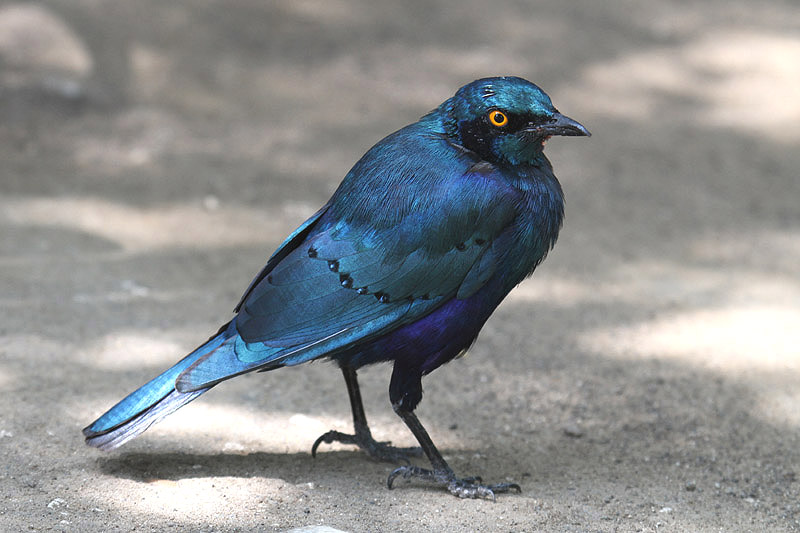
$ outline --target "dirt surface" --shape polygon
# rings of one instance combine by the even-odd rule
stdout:
[[[0,531],[278,531],[320,524],[346,531],[688,531],[797,531],[800,527],[800,37],[800,10],[790,1],[631,2],[622,0],[554,2],[135,1],[65,0],[0,6]],[[473,78],[501,74],[521,75],[544,87],[561,111],[587,125],[592,139],[554,138],[546,148],[568,197],[566,224],[554,253],[496,312],[469,354],[424,379],[425,397],[417,412],[457,473],[522,484],[523,493],[486,501],[463,500],[418,482],[384,486],[392,465],[378,463],[346,446],[326,446],[314,461],[310,444],[326,429],[350,430],[350,413],[343,381],[332,364],[319,363],[231,380],[112,454],[84,447],[80,429],[122,397],[214,333],[275,245],[328,198],[346,171],[371,144],[426,112]],[[389,367],[373,367],[359,374],[375,437],[405,446],[415,442],[387,404]]]

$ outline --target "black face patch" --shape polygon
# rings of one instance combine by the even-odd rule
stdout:
[[[461,145],[480,156],[484,161],[496,162],[500,157],[492,151],[494,140],[502,135],[513,134],[525,129],[545,124],[551,121],[549,117],[537,115],[521,115],[502,111],[508,118],[508,123],[503,126],[493,126],[489,119],[489,114],[494,110],[489,110],[486,114],[473,120],[459,122],[459,135],[461,139]],[[531,132],[529,136],[532,143],[536,140],[537,133]]]
[[[493,127],[489,125],[484,117],[479,118],[471,121],[464,121],[459,124],[459,132],[461,143],[464,147],[477,154],[484,160],[492,160],[491,148],[492,142],[496,135]]]
[[[492,151],[494,139],[505,134],[512,134],[532,124],[548,122],[546,117],[540,117],[526,116],[504,112],[508,119],[508,123],[501,127],[492,125],[488,117],[492,110],[482,116],[471,121],[462,121],[459,125],[459,133],[462,146],[474,152],[484,160],[494,162],[499,158]]]

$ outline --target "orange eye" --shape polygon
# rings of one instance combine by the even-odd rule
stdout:
[[[498,110],[494,110],[489,112],[488,117],[491,124],[497,127],[505,127],[508,123],[508,119],[507,115],[502,112]]]

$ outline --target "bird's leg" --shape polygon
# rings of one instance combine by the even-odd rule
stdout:
[[[407,479],[415,477],[445,486],[452,494],[462,498],[483,498],[495,500],[495,493],[502,493],[514,490],[521,492],[520,486],[515,483],[504,483],[488,485],[482,485],[480,477],[463,478],[457,478],[432,441],[428,434],[414,413],[398,403],[393,405],[395,411],[407,425],[419,442],[423,451],[430,461],[432,466],[431,470],[425,469],[412,465],[401,466],[393,471],[387,480],[388,488],[391,489],[395,479],[400,476]]]
[[[354,434],[348,434],[333,430],[329,431],[318,438],[312,446],[312,457],[315,457],[318,446],[323,442],[327,444],[338,442],[346,444],[355,444],[375,459],[383,461],[396,463],[400,462],[409,463],[409,456],[422,456],[422,450],[417,447],[403,448],[391,446],[391,442],[377,442],[372,436],[367,421],[361,397],[355,369],[343,366],[341,369],[344,377],[348,392],[353,416],[354,428]]]

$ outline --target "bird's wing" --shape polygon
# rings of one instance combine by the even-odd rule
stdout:
[[[273,257],[245,294],[235,321],[239,334],[229,349],[208,354],[185,371],[178,380],[178,390],[195,390],[247,371],[297,364],[368,341],[423,317],[452,297],[465,298],[479,289],[493,275],[500,253],[494,242],[512,223],[516,206],[507,196],[508,190],[482,170],[463,174],[460,181],[429,190],[425,202],[416,202],[414,210],[405,210],[393,226],[376,230],[374,222],[336,219],[329,212],[309,221],[296,232]]]
[[[328,204],[326,204],[304,222],[293,232],[288,236],[272,255],[257,276],[253,279],[233,311],[238,312],[246,299],[247,299],[251,292],[275,266],[303,240],[314,227],[320,218],[328,210]]]

